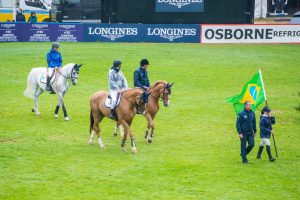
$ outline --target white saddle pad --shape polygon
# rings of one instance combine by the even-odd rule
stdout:
[[[40,78],[40,82],[46,84],[47,82],[47,72],[43,72],[43,73]],[[55,80],[56,76],[54,75],[53,75],[50,81],[50,85],[51,83],[52,85]]]
[[[105,106],[109,108],[111,108],[112,100],[111,96],[109,94],[105,101]],[[115,107],[117,107],[119,105],[121,98],[121,94],[119,94],[118,97],[117,102]]]

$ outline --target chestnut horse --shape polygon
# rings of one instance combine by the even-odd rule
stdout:
[[[171,90],[171,88],[174,83],[169,83],[165,81],[157,81],[153,84],[155,85],[150,86],[148,90],[151,94],[149,97],[148,103],[147,103],[145,112],[143,114],[147,121],[147,128],[145,134],[145,138],[148,143],[150,143],[153,141],[155,126],[153,121],[156,115],[159,110],[159,102],[158,104],[159,99],[163,99],[163,105],[167,108],[170,104]],[[118,135],[117,134],[118,129],[118,125],[116,125],[115,128],[114,132],[114,136]],[[123,136],[122,134],[123,130],[121,129],[124,128],[120,126],[121,136]],[[148,135],[151,127],[151,131],[150,136]]]
[[[115,109],[117,125],[121,125],[125,129],[125,133],[122,140],[121,147],[124,152],[126,149],[126,143],[127,135],[129,134],[131,141],[132,153],[137,153],[136,145],[135,143],[133,134],[130,128],[133,119],[136,113],[136,107],[137,105],[145,108],[146,103],[147,105],[149,93],[145,92],[139,88],[135,88],[133,89],[129,89],[121,93],[121,97],[119,105]],[[105,106],[105,101],[109,94],[108,92],[104,91],[98,91],[91,96],[90,101],[90,105],[91,109],[90,114],[90,131],[91,135],[90,137],[89,144],[93,143],[95,132],[97,135],[100,148],[105,148],[101,138],[101,130],[99,124],[104,117],[109,117],[111,109]]]

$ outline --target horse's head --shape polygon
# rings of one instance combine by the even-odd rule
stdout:
[[[171,87],[173,86],[174,82],[170,83],[172,84],[169,83],[165,84],[164,87],[163,91],[161,93],[161,97],[163,101],[163,105],[166,107],[170,106],[171,92]]]
[[[76,85],[77,83],[79,73],[80,67],[83,65],[81,64],[75,64],[71,71],[70,78],[72,82],[73,85]]]

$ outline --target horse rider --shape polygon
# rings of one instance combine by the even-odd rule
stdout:
[[[56,68],[60,68],[62,65],[62,57],[60,52],[58,51],[59,47],[59,43],[56,42],[52,44],[52,47],[49,52],[48,52],[46,57],[47,57],[48,68],[47,71],[47,81],[46,90],[52,92],[52,87],[51,89],[50,81],[54,74],[54,72]]]
[[[116,60],[113,62],[113,66],[110,68],[108,76],[109,82],[109,86],[110,94],[112,99],[111,108],[110,118],[112,119],[116,119],[115,113],[115,109],[118,98],[120,93],[128,89],[128,84],[126,79],[121,70],[121,66],[122,62],[120,60]]]
[[[146,59],[142,59],[140,62],[140,66],[139,68],[135,70],[134,75],[134,87],[138,87],[143,89],[146,90],[150,87],[150,83],[149,81],[147,69],[149,65],[150,65],[148,60]],[[137,106],[136,109],[138,114],[142,114],[143,112],[140,107]]]
[[[147,90],[150,86],[150,82],[149,81],[147,69],[149,65],[150,65],[148,60],[146,59],[142,59],[140,62],[140,66],[136,71],[135,69],[134,76],[134,87],[139,87],[145,89],[143,90]]]

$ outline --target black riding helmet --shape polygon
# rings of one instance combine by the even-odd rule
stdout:
[[[117,72],[121,71],[120,70],[120,69],[122,62],[121,61],[117,59],[118,60],[114,60],[113,64],[114,65],[110,68],[116,71]]]
[[[149,65],[149,61],[146,59],[142,59],[140,62],[140,66]]]
[[[269,112],[267,113],[271,112],[271,109],[267,106],[266,106],[262,109],[261,114],[264,114],[264,112]]]
[[[52,44],[52,48],[59,48],[59,44],[60,43],[56,42]]]
[[[117,59],[118,60],[114,60],[113,65],[113,67],[118,67],[123,63],[121,61]]]

